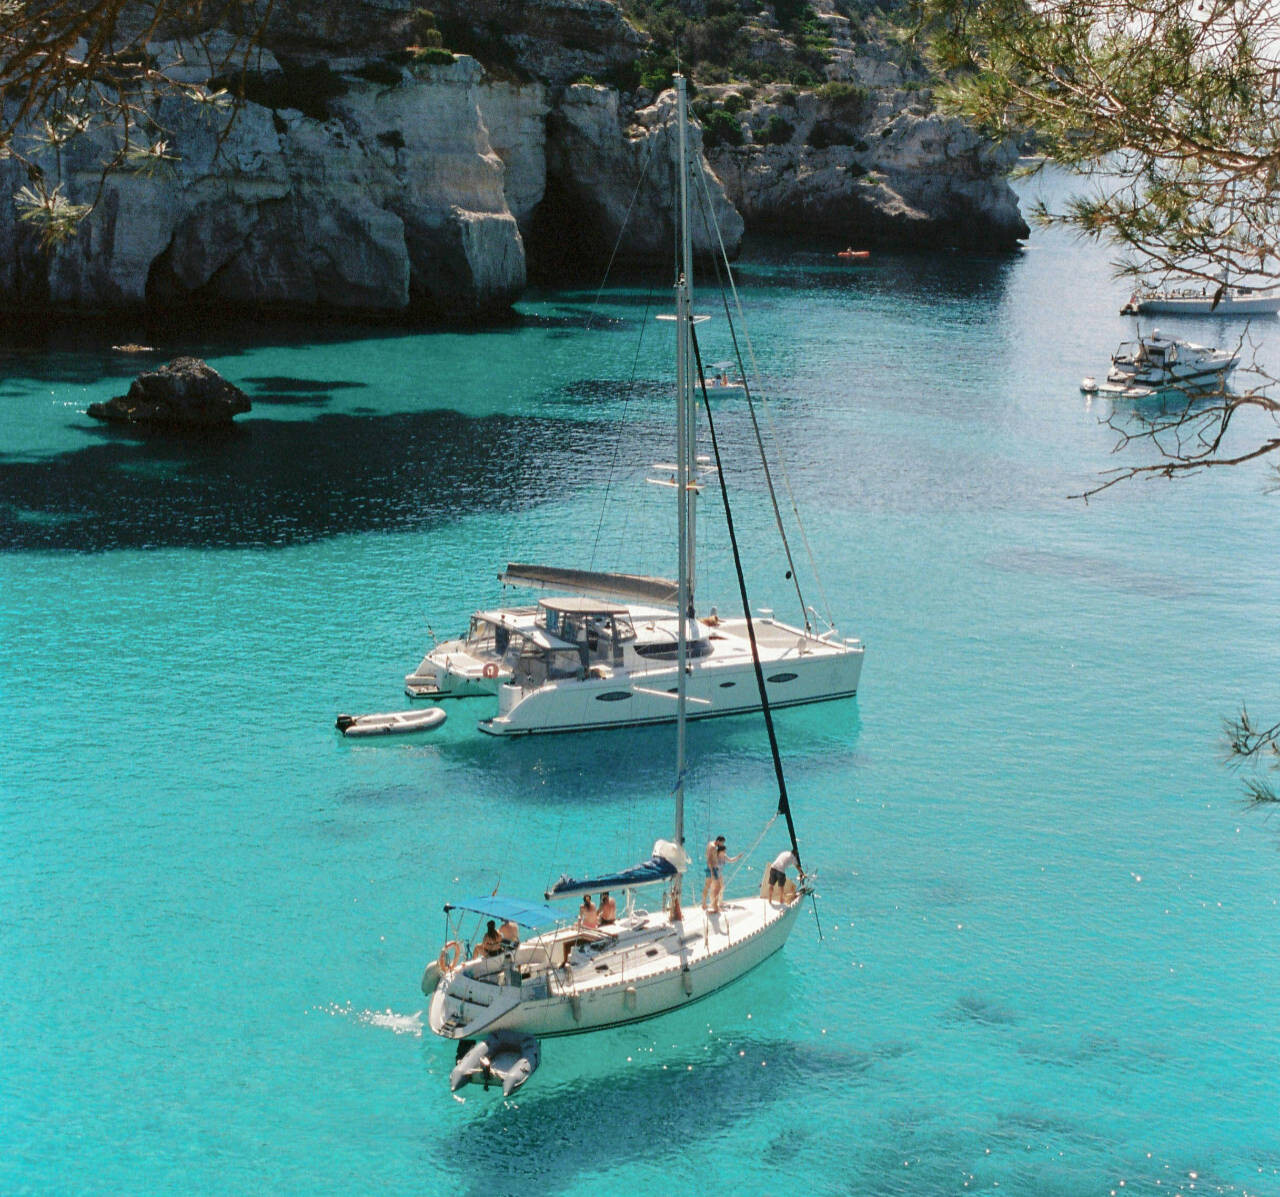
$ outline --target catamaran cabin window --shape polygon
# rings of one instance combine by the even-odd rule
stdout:
[[[490,654],[503,651],[496,648],[495,638],[498,631],[493,622],[474,615],[471,621],[467,639],[467,647],[474,652]]]
[[[514,680],[520,685],[538,687],[551,680],[577,678],[582,677],[585,671],[583,655],[577,648],[546,648],[527,643],[514,666]]]

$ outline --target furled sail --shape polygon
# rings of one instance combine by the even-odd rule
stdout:
[[[678,585],[673,580],[652,576],[583,570],[523,563],[510,563],[498,579],[505,584],[557,589],[613,601],[650,603],[675,607]]]
[[[669,881],[687,868],[688,856],[681,847],[659,839],[650,858],[636,865],[613,873],[577,879],[563,876],[545,892],[544,897],[548,900],[603,890],[622,890]]]

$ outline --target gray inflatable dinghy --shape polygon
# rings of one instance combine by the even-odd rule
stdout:
[[[473,1080],[482,1081],[486,1091],[493,1082],[501,1084],[504,1096],[509,1096],[522,1086],[536,1070],[540,1062],[540,1047],[537,1039],[530,1035],[494,1033],[476,1041],[463,1040],[459,1043],[457,1062],[450,1075],[450,1089],[454,1091]]]
[[[358,737],[403,734],[431,730],[444,722],[447,716],[441,707],[427,707],[418,710],[359,715],[340,714],[337,718],[336,727],[346,737]]]

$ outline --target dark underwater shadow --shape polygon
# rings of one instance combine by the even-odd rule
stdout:
[[[668,800],[674,786],[675,726],[671,724],[509,738],[493,737],[467,727],[493,710],[492,699],[461,699],[449,704],[449,719],[466,730],[432,742],[439,760],[445,765],[482,774],[510,803],[577,808],[601,801]],[[773,764],[760,712],[691,721],[687,729],[688,770],[685,785],[691,795],[718,787],[724,775],[749,776],[766,791],[772,784]],[[860,722],[853,699],[776,711],[775,725],[789,787],[802,787],[808,770],[848,766],[855,754]],[[838,707],[842,713],[839,734],[830,732],[830,709]],[[802,800],[803,790],[798,788],[794,798]]]
[[[97,321],[78,316],[28,322],[0,312],[0,373],[44,382],[92,385],[112,376],[129,380],[178,356],[224,359],[266,348],[308,348],[418,335],[485,336],[517,335],[530,328],[626,331],[628,320],[576,311],[572,297],[548,292],[543,301],[558,300],[565,305],[550,313],[515,309],[486,319],[454,322],[359,316],[349,313],[303,320],[280,318],[260,319],[213,313],[178,321],[149,322],[109,316]]]
[[[713,1054],[685,1049],[664,1055],[646,1052],[626,1070],[556,1082],[546,1073],[566,1071],[555,1059],[567,1048],[581,1058],[584,1048],[565,1040],[543,1041],[543,1068],[511,1102],[504,1102],[500,1092],[469,1086],[459,1092],[467,1098],[457,1129],[426,1147],[432,1168],[449,1173],[457,1192],[479,1195],[565,1190],[577,1182],[633,1162],[653,1163],[665,1155],[696,1151],[697,1139],[709,1140],[799,1089],[856,1085],[884,1054],[833,1045],[744,1037],[718,1041]],[[759,1144],[762,1175],[786,1164],[795,1151],[788,1132]],[[446,1089],[451,1057],[435,1061],[439,1084]],[[436,1056],[450,1047],[424,1036],[424,1050]],[[626,1032],[606,1033],[616,1045]]]
[[[195,440],[94,428],[102,443],[40,460],[0,460],[0,549],[97,552],[121,548],[281,548],[346,533],[414,530],[442,525],[467,512],[524,510],[592,482],[608,467],[598,451],[602,425],[583,420],[501,416],[471,417],[437,410],[386,415],[321,414],[308,421],[247,420],[218,435]],[[309,404],[323,402],[323,393],[297,391]],[[622,452],[644,457],[639,444],[624,446]]]

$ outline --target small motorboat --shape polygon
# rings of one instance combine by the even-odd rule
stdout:
[[[1240,356],[1232,351],[1213,348],[1175,337],[1166,336],[1155,330],[1148,336],[1140,336],[1134,341],[1122,343],[1114,354],[1104,383],[1087,377],[1080,388],[1086,392],[1125,398],[1142,398],[1176,392],[1189,395],[1224,388],[1228,377],[1237,365]]]
[[[836,253],[836,257],[846,260],[865,260],[869,259],[871,255],[869,250],[856,250],[850,247]]]
[[[712,365],[712,373],[703,376],[703,384],[707,390],[725,391],[743,391],[745,387],[742,379],[729,371],[735,370],[734,364],[730,362],[719,362]]]
[[[493,1082],[501,1084],[504,1097],[508,1097],[523,1085],[538,1067],[540,1062],[540,1048],[538,1039],[532,1035],[493,1033],[477,1041],[461,1040],[458,1046],[457,1061],[450,1074],[450,1087],[453,1092],[473,1080],[481,1080],[486,1091]]]
[[[433,706],[414,710],[359,715],[339,714],[336,721],[337,729],[346,737],[364,737],[413,733],[431,730],[444,723],[447,716],[443,708]]]

